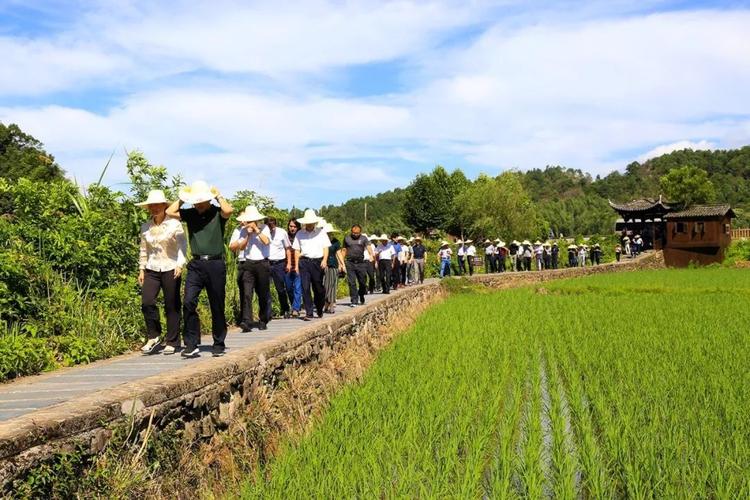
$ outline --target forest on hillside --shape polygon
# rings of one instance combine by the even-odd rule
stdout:
[[[493,179],[505,179],[504,188],[496,193],[501,197],[516,196],[527,197],[534,209],[530,211],[513,207],[505,208],[522,212],[526,219],[535,221],[534,231],[544,236],[551,230],[554,234],[575,235],[607,234],[612,232],[616,215],[609,206],[608,201],[622,202],[644,197],[667,196],[661,179],[671,172],[688,167],[700,173],[704,172],[709,189],[704,201],[731,204],[738,216],[734,226],[747,228],[750,223],[750,145],[734,150],[680,150],[639,163],[633,162],[626,166],[623,172],[615,171],[603,177],[595,177],[578,169],[559,166],[548,166],[542,169],[506,172]],[[423,191],[423,202],[445,211],[445,217],[462,212],[463,208],[447,202],[445,198],[453,198],[461,191],[477,182],[468,181],[460,170],[449,173],[439,165],[431,173],[418,176],[410,186],[362,198],[354,198],[340,205],[327,205],[321,209],[328,219],[343,227],[355,222],[362,223],[365,203],[368,211],[366,230],[392,229],[404,232],[419,229],[413,222],[420,222],[420,217],[414,217],[414,202],[418,201],[415,191]],[[434,228],[457,234],[461,229],[460,221],[444,221],[437,217]],[[484,213],[497,208],[494,216],[504,219],[503,207],[490,200],[485,200]],[[429,179],[436,185],[446,181],[451,188],[442,190],[434,188],[432,193],[422,187]],[[518,182],[510,182],[508,177],[515,177]],[[504,232],[501,223],[498,231]]]

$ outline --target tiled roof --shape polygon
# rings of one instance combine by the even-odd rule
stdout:
[[[733,218],[735,215],[729,204],[719,204],[715,205],[695,205],[683,210],[671,213],[665,217],[669,219],[695,218],[723,217],[728,216]]]
[[[659,209],[666,211],[670,209],[670,206],[665,203],[660,196],[658,199],[645,198],[619,204],[609,201],[610,206],[617,211],[636,212],[641,212]]]

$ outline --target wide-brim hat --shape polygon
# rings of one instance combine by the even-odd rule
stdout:
[[[179,191],[179,199],[186,203],[193,205],[199,203],[209,201],[216,197],[210,186],[205,182],[200,180],[195,182],[189,186],[183,186]]]
[[[554,246],[558,246],[558,243],[557,242],[553,242],[552,245]]]
[[[495,243],[499,243],[503,241],[499,238],[498,238],[494,240]]]
[[[304,215],[296,221],[301,224],[317,224],[321,218],[317,216],[313,209],[306,209]]]
[[[542,242],[538,240],[537,239],[534,243],[534,245],[542,245]]]
[[[487,239],[482,243],[485,244],[491,244],[492,242],[491,240]]]
[[[577,246],[573,244],[572,244],[568,246],[568,249],[577,249]]]
[[[448,246],[451,244],[447,241],[443,240],[440,245],[441,247],[444,246]]]
[[[636,238],[640,238],[640,236],[641,235],[637,234],[633,237]]]
[[[389,237],[384,233],[378,237],[379,242],[380,241],[389,241]]]
[[[396,241],[402,241],[406,242],[407,240],[402,236],[398,236],[396,239]]]
[[[625,241],[629,241],[631,239],[627,236],[626,236],[622,239]]]
[[[317,228],[322,229],[326,226],[327,222],[327,220],[323,217],[319,217],[319,219],[317,223]]]
[[[463,242],[466,244],[473,243],[473,240],[469,239],[468,239]]]
[[[506,246],[505,245],[505,241],[504,243],[502,240],[497,240],[498,245],[502,247]]]
[[[145,207],[145,206],[157,204],[167,204],[171,203],[166,199],[164,192],[161,190],[154,190],[150,191],[146,200],[135,204],[137,206]]]
[[[326,223],[324,227],[322,228],[325,233],[333,233],[339,231],[330,223]]]
[[[416,236],[412,239],[414,239],[414,241],[422,241],[422,238],[420,236]]]
[[[263,220],[266,216],[262,214],[258,211],[257,207],[253,205],[248,205],[237,217],[238,222],[254,222]]]
[[[598,243],[593,246],[596,248],[600,248],[600,243],[599,245]]]
[[[520,242],[516,241],[518,240],[513,240],[511,243],[511,244],[520,245]]]
[[[531,242],[529,240],[525,240],[521,243],[524,245],[531,245]]]
[[[459,239],[460,240],[456,240],[455,243],[456,245],[460,245],[464,243],[463,241]]]

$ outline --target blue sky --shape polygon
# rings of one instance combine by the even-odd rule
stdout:
[[[251,188],[274,197],[281,206],[315,207],[406,185],[417,173],[431,170],[437,164],[463,169],[469,176],[560,164],[603,175],[628,163],[680,148],[732,148],[750,143],[750,9],[748,2],[592,1],[335,2],[141,1],[5,1],[0,4],[0,50],[5,56],[0,78],[0,122],[17,124],[44,142],[70,176],[85,184],[95,180],[112,151],[116,153],[105,182],[119,186],[125,179],[125,150],[141,149],[149,159],[190,180],[205,179],[227,193]]]

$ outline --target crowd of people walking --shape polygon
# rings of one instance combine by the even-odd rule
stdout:
[[[289,220],[283,230],[275,217],[262,214],[256,206],[246,206],[236,217],[236,223],[227,246],[236,259],[239,318],[237,324],[242,331],[265,330],[273,317],[271,285],[276,291],[280,319],[300,318],[305,321],[335,313],[340,279],[346,279],[351,308],[364,304],[368,295],[376,293],[389,294],[391,290],[424,282],[426,269],[431,262],[428,250],[419,236],[407,238],[397,233],[365,235],[356,223],[339,239],[340,231],[309,208],[301,218]],[[225,244],[226,225],[235,208],[215,188],[199,181],[181,189],[177,201],[169,202],[161,190],[151,191],[146,200],[138,204],[148,210],[150,218],[141,228],[138,280],[142,287],[142,307],[148,339],[142,349],[144,353],[175,354],[184,341],[183,357],[199,356],[200,331],[198,304],[200,294],[205,289],[210,309],[214,356],[224,355],[227,326],[225,311],[227,270]],[[451,275],[455,245],[457,275],[473,275],[478,264],[489,274],[561,268],[559,242],[512,241],[508,244],[499,239],[484,239],[479,252],[472,239],[441,242],[435,257],[441,278]],[[568,266],[599,265],[602,253],[600,245],[571,244],[568,248]],[[638,235],[631,239],[627,235],[615,249],[615,254],[637,255],[642,244]],[[167,332],[163,337],[157,302],[159,292],[163,293]],[[185,265],[188,272],[181,297],[182,276]],[[257,300],[257,319],[254,313],[253,302]]]

